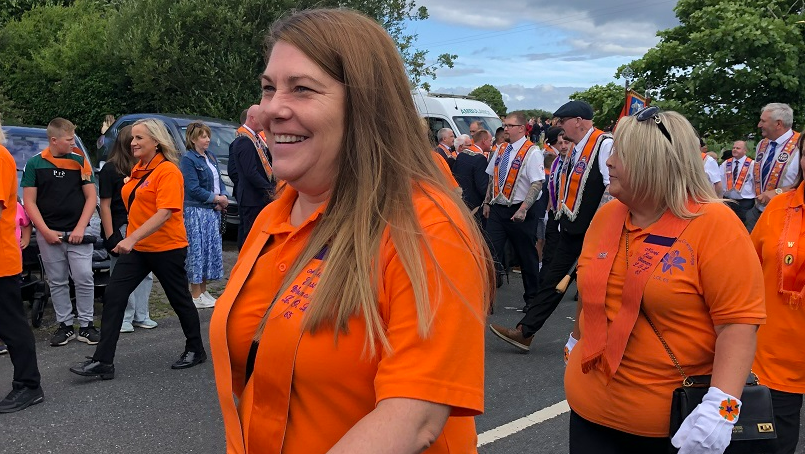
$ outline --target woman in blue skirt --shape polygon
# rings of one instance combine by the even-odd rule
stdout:
[[[188,125],[186,133],[186,146],[188,150],[182,158],[180,166],[184,179],[184,219],[189,243],[186,266],[191,295],[196,308],[213,308],[216,300],[207,290],[207,281],[222,279],[223,275],[222,250],[222,239],[219,230],[221,211],[227,207],[228,201],[226,190],[220,174],[218,162],[214,154],[208,151],[211,140],[211,130],[206,124],[195,122]]]

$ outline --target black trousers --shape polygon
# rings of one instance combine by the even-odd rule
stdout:
[[[560,232],[559,229],[559,221],[555,220],[553,212],[549,212],[546,224],[545,237],[545,242],[543,246],[542,269],[540,272],[540,282],[543,282],[543,276],[555,256],[555,251],[559,241]]]
[[[556,292],[555,287],[567,274],[571,266],[575,263],[579,256],[583,245],[584,235],[573,235],[561,230],[558,235],[558,241],[553,249],[553,255],[547,267],[544,263],[540,276],[541,283],[534,302],[527,307],[525,315],[517,325],[522,327],[523,336],[529,337],[536,333],[544,324],[560,303],[564,295]],[[547,242],[547,229],[546,231],[546,244]]]
[[[659,438],[638,436],[593,423],[583,418],[571,410],[569,437],[569,454],[664,454],[670,452],[672,446],[668,437]]]
[[[240,250],[254,223],[257,217],[264,207],[265,206],[238,206],[240,223],[238,227],[238,250]]]
[[[516,204],[509,207],[493,203],[490,208],[490,215],[487,220],[486,229],[490,241],[498,272],[502,272],[504,265],[504,250],[507,238],[511,243],[512,247],[519,260],[524,286],[524,299],[527,305],[536,297],[539,283],[539,260],[536,248],[536,228],[537,216],[533,206],[529,209],[523,222],[515,222],[510,219],[522,204]]]
[[[749,210],[753,208],[755,204],[755,199],[738,199],[733,201],[736,203],[726,203],[736,214],[742,222],[746,225],[746,216]]]
[[[198,313],[192,301],[185,266],[187,247],[161,252],[141,252],[135,250],[128,254],[119,257],[104,294],[101,333],[101,339],[97,346],[93,359],[105,363],[113,362],[125,311],[129,296],[149,272],[153,272],[161,284],[170,303],[179,318],[186,341],[185,351],[204,352]]]
[[[798,443],[800,428],[800,416],[803,403],[803,395],[791,393],[770,389],[772,399],[777,435],[775,454],[794,454]]]
[[[0,277],[0,337],[7,346],[10,358],[14,368],[13,379],[14,384],[36,389],[40,386],[40,373],[38,368],[35,347],[35,340],[31,329],[26,318],[20,290],[20,275]]]

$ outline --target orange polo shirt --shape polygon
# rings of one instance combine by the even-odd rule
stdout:
[[[783,254],[796,253],[796,259],[790,266],[780,262],[785,257],[778,257],[778,248],[783,240],[781,236],[785,221],[787,208],[798,209],[797,215],[805,209],[805,202],[803,194],[805,184],[800,184],[795,192],[773,197],[752,232],[751,237],[762,264],[768,320],[767,324],[759,329],[756,354],[753,369],[762,384],[779,391],[801,394],[805,393],[805,351],[802,346],[802,333],[805,328],[805,307],[791,307],[787,296],[779,293],[778,271],[781,266],[789,266],[798,270],[792,282],[785,282],[784,290],[799,292],[805,285],[805,221],[801,225],[798,240],[789,248],[788,244],[783,244]]]
[[[687,375],[711,374],[716,344],[715,325],[734,324],[764,324],[765,315],[760,265],[753,250],[748,233],[731,209],[720,203],[710,203],[701,208],[702,215],[693,219],[668,252],[668,259],[660,262],[645,287],[643,306],[661,333]],[[668,437],[672,391],[681,385],[682,379],[658,338],[644,316],[639,316],[629,338],[622,361],[610,383],[597,368],[584,375],[580,367],[584,349],[584,315],[580,318],[583,336],[571,353],[565,374],[565,390],[569,406],[586,420],[621,431],[647,437]],[[619,309],[626,268],[625,234],[623,235],[608,282],[605,302],[608,321],[612,322]],[[613,205],[609,204],[598,210],[586,235],[577,270],[580,275],[594,265],[603,225],[609,218]],[[630,254],[640,251],[653,226],[643,229],[635,227],[627,217],[626,227],[629,232]],[[734,269],[740,263],[740,273],[733,275],[725,271]],[[582,286],[578,291],[583,305],[585,290]]]
[[[0,144],[0,207],[2,207],[2,214],[0,214],[0,277],[13,276],[22,273],[22,264],[19,244],[15,232],[15,222],[17,210],[17,192],[18,186],[16,164],[10,153],[4,146]]]
[[[155,232],[137,243],[133,249],[142,252],[160,252],[182,248],[188,245],[183,217],[184,189],[183,177],[179,168],[171,162],[166,160],[158,153],[147,168],[154,170],[137,189],[135,198],[132,206],[127,208],[129,212],[127,234],[129,236],[155,214],[160,209],[168,209],[173,213],[168,220]],[[138,175],[144,176],[148,170],[139,162],[132,170],[132,177],[124,185],[121,194],[124,204],[128,205],[129,196],[139,180]],[[164,160],[160,166],[160,159]]]
[[[437,271],[432,260],[427,265],[434,324],[425,340],[419,334],[412,286],[386,230],[379,251],[380,276],[377,302],[393,352],[387,353],[379,344],[376,358],[364,352],[366,325],[357,315],[349,323],[348,334],[340,333],[336,343],[332,328],[322,328],[315,333],[301,332],[301,322],[308,305],[310,291],[303,287],[321,261],[314,259],[293,283],[294,289],[279,299],[271,312],[256,357],[254,371],[249,383],[245,384],[245,366],[253,335],[269,304],[323,212],[324,206],[299,226],[291,226],[289,218],[297,193],[289,187],[279,198],[262,211],[244,245],[224,294],[218,299],[209,330],[218,391],[226,428],[228,453],[268,453],[311,454],[327,452],[352,427],[386,398],[410,398],[445,404],[454,408],[442,433],[428,453],[476,453],[477,440],[473,416],[483,412],[484,334],[484,307],[481,270],[468,265],[459,273],[447,275]],[[448,220],[460,219],[458,208],[443,195],[431,193],[436,203],[420,192],[414,197],[415,210],[437,261],[445,271],[448,263],[473,263],[475,253],[464,246],[460,233]]]

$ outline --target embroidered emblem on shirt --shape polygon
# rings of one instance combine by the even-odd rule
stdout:
[[[673,273],[673,268],[677,268],[681,271],[685,271],[684,270],[683,264],[687,263],[686,259],[680,256],[680,252],[676,250],[666,254],[662,260],[662,273],[668,272]]]
[[[601,252],[598,254],[598,258],[601,259],[605,259],[607,257],[608,253],[606,252]]]

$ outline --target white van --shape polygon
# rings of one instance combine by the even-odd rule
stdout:
[[[464,96],[456,95],[429,93],[421,89],[416,89],[411,92],[417,110],[420,116],[427,119],[431,134],[431,139],[437,142],[436,135],[441,128],[451,128],[455,135],[469,134],[469,125],[475,121],[480,121],[484,128],[494,135],[495,131],[502,126],[502,122],[493,109],[484,103]]]

